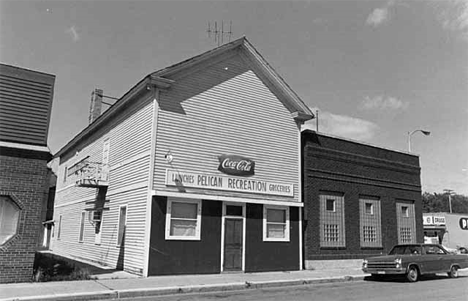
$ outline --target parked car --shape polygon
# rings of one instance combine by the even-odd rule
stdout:
[[[468,268],[468,255],[451,254],[440,245],[436,244],[407,244],[405,245],[397,245],[392,248],[388,255],[372,257],[364,259],[362,269],[366,273],[370,273],[374,278],[384,275],[406,275],[407,280],[411,282],[416,282],[420,276],[426,274],[447,273],[449,277],[454,278],[458,277],[458,269]]]

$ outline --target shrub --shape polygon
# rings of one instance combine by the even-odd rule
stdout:
[[[54,255],[55,254],[37,252],[35,256],[34,266],[33,271],[33,281],[36,282],[59,281],[82,280],[88,280],[92,279],[90,272],[86,269],[81,268],[77,266],[73,263],[69,262],[64,258]]]

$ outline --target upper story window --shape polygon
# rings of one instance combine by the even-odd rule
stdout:
[[[0,195],[0,245],[2,245],[10,239],[17,233],[18,227],[19,215],[21,210],[13,201],[9,196]]]

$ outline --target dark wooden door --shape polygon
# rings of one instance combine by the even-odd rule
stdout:
[[[224,264],[223,271],[242,271],[242,261],[243,239],[243,220],[241,219],[226,218],[225,221],[224,253]]]

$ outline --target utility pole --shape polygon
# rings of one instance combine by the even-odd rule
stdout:
[[[444,191],[447,195],[448,193],[449,203],[449,212],[452,213],[452,209],[451,196],[454,192],[453,190],[449,189],[444,189]]]

